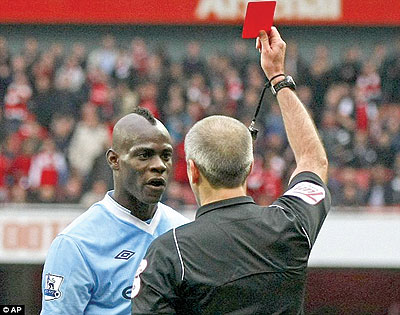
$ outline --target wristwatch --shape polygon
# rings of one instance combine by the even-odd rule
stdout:
[[[296,88],[296,85],[293,78],[289,75],[285,77],[285,78],[274,85],[270,87],[271,91],[274,96],[276,96],[278,92],[279,91],[283,88],[287,87],[293,90],[297,89]]]

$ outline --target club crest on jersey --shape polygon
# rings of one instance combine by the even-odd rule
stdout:
[[[47,301],[58,299],[60,298],[62,294],[60,290],[60,287],[64,279],[64,277],[62,276],[50,274],[48,272],[45,277],[44,299]]]
[[[325,198],[325,190],[321,186],[308,182],[302,182],[297,184],[293,187],[284,193],[284,195],[289,196],[293,196],[297,197],[301,199],[305,202],[312,205],[315,205]]]

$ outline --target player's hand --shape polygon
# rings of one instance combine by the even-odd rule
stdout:
[[[261,66],[264,72],[268,79],[270,79],[276,75],[284,73],[284,63],[286,47],[286,43],[282,39],[279,33],[275,27],[272,27],[269,37],[265,31],[260,31],[260,35],[256,40],[256,48],[260,51],[261,55]]]

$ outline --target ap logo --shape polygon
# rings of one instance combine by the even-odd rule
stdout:
[[[47,301],[58,299],[61,297],[61,291],[59,290],[64,278],[61,276],[49,274],[46,274],[45,279],[44,299]]]

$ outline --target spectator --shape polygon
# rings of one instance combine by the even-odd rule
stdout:
[[[4,97],[5,97],[8,86],[12,83],[12,78],[10,69],[9,65],[5,63],[1,63],[1,60],[0,62],[0,105],[3,105],[4,101]]]
[[[0,36],[0,65],[8,65],[10,64],[11,56],[10,51],[8,46],[8,42],[6,38],[2,36]]]
[[[58,202],[65,203],[79,203],[81,199],[82,193],[83,182],[82,177],[77,174],[72,173],[69,177],[66,184],[65,184],[59,192],[61,193],[56,197],[58,198]]]
[[[186,205],[187,205],[186,201],[182,193],[185,186],[185,185],[182,184],[178,182],[171,180],[173,181],[170,181],[166,189],[165,195],[163,197],[163,202],[168,205],[168,206],[173,207],[176,209],[181,209]]]
[[[148,60],[149,56],[147,46],[145,42],[142,38],[138,37],[137,37],[132,40],[131,44],[132,64],[134,69],[137,73],[139,77],[144,77],[147,72],[148,64]]]
[[[198,103],[205,109],[209,106],[211,102],[210,91],[206,83],[205,79],[203,75],[199,73],[195,73],[190,77],[186,90],[186,95],[187,99],[191,102],[196,102]]]
[[[382,77],[380,70],[381,69],[385,59],[387,58],[387,48],[385,44],[381,43],[378,44],[374,46],[373,52],[371,55],[371,60],[370,60],[374,66],[375,66],[378,71],[379,75]],[[384,76],[386,75],[384,74],[383,74]]]
[[[310,85],[310,74],[308,66],[301,56],[299,52],[297,43],[293,41],[289,41],[287,44],[285,63],[285,70],[289,73],[291,73],[293,78],[298,82],[298,85]]]
[[[205,65],[200,55],[201,49],[200,43],[197,41],[191,41],[187,44],[186,49],[186,55],[183,60],[183,70],[186,75],[193,74],[205,75],[206,71]]]
[[[33,139],[28,138],[23,141],[21,148],[21,152],[15,156],[11,163],[10,169],[10,173],[12,174],[14,184],[18,184],[26,189],[29,187],[28,182],[29,173],[30,173],[32,159],[36,152],[37,142]]]
[[[74,119],[71,115],[67,115],[61,114],[56,113],[53,117],[50,127],[51,136],[55,143],[57,150],[64,154],[66,157],[68,154],[68,150],[72,136],[73,131],[75,123]]]
[[[10,163],[3,181],[4,200],[12,200],[11,191],[17,183],[26,188],[25,175],[32,154],[48,136],[52,139],[60,153],[72,158],[68,165],[69,171],[82,168],[85,175],[73,200],[79,199],[97,179],[103,179],[103,144],[96,145],[96,141],[107,138],[114,121],[139,106],[146,107],[164,120],[178,149],[184,136],[194,123],[205,116],[219,114],[232,116],[249,125],[266,79],[242,40],[233,43],[229,55],[214,51],[203,60],[201,43],[194,40],[187,43],[185,55],[172,60],[164,48],[148,49],[152,43],[138,37],[132,39],[129,48],[117,47],[115,36],[104,36],[103,41],[92,49],[80,42],[73,42],[70,50],[64,49],[65,42],[49,42],[47,48],[33,36],[26,38],[19,52],[11,41],[0,36],[0,141],[3,155]],[[361,171],[375,164],[382,164],[395,174],[395,158],[400,150],[400,101],[398,85],[400,78],[399,53],[400,41],[394,43],[392,51],[387,50],[385,45],[379,44],[370,47],[372,53],[363,60],[360,49],[355,46],[344,51],[342,60],[334,64],[323,44],[317,44],[310,65],[295,42],[291,41],[287,47],[286,71],[294,76],[298,84],[297,94],[310,111],[319,129],[331,161],[338,169],[349,166]],[[284,133],[279,111],[273,100],[267,97],[259,116],[259,139],[255,144],[255,151],[266,160],[264,143],[273,146],[275,136]],[[188,187],[185,171],[186,165],[177,148],[177,163],[173,175],[184,192]],[[285,165],[285,170],[277,175],[284,180],[293,164],[293,156],[286,150],[287,144],[284,137],[280,149],[284,157],[273,165]],[[97,111],[90,120],[98,121],[87,128],[89,137],[83,132],[77,141],[79,130],[89,122],[80,115],[88,103],[95,104]],[[88,147],[88,155],[74,156],[71,141],[74,134],[74,141]],[[339,175],[335,183],[351,194],[352,187],[346,187]],[[63,187],[55,187],[56,200],[63,200]],[[43,196],[54,200],[52,192],[45,190]],[[185,195],[178,203],[191,199]],[[391,185],[397,181],[394,175]]]
[[[377,71],[375,64],[368,60],[362,67],[360,75],[356,78],[356,85],[360,92],[363,98],[369,103],[374,103],[379,104],[381,100],[382,95],[381,88],[381,79]]]
[[[9,158],[0,151],[0,202],[3,202],[7,200],[8,194],[8,184],[7,179],[11,162]]]
[[[89,69],[99,69],[107,75],[111,75],[114,69],[118,54],[115,45],[115,37],[109,34],[103,37],[101,41],[101,47],[95,49],[89,54],[88,59],[88,63]]]
[[[114,117],[120,117],[125,115],[131,112],[138,106],[139,98],[138,93],[130,89],[128,84],[124,82],[119,82],[115,88],[114,109]]]
[[[231,57],[231,61],[233,65],[237,68],[240,76],[242,79],[245,75],[247,66],[250,60],[249,55],[248,47],[245,41],[243,40],[237,40],[233,45],[233,52]]]
[[[265,78],[259,68],[257,64],[253,62],[250,62],[247,69],[246,79],[245,81],[247,85],[247,88],[254,88],[260,91],[263,87],[265,83]]]
[[[72,50],[71,57],[72,58],[76,59],[79,65],[82,69],[86,70],[87,58],[87,53],[86,46],[82,43],[78,42],[74,42],[72,46]]]
[[[110,120],[114,114],[113,110],[112,101],[112,91],[111,87],[109,83],[109,78],[106,73],[99,69],[95,69],[88,73],[88,78],[90,83],[89,98],[89,102],[97,107],[99,113],[104,120]]]
[[[34,191],[30,191],[30,193],[28,198],[29,202],[45,204],[45,203],[52,204],[57,202],[57,191],[55,186],[51,183],[47,184],[45,184],[41,185],[38,189]]]
[[[244,89],[243,83],[236,68],[230,67],[225,73],[225,85],[227,92],[228,99],[236,103],[243,97],[243,87]]]
[[[319,127],[324,109],[324,102],[325,94],[331,82],[331,75],[332,65],[331,65],[327,47],[323,45],[318,45],[315,50],[313,61],[310,67],[310,82],[312,90],[314,97],[314,101],[311,108],[315,120],[315,124]]]
[[[175,83],[182,87],[184,87],[186,82],[183,68],[183,65],[180,63],[174,62],[176,63],[171,63],[168,69],[168,81],[169,81],[171,85]]]
[[[34,190],[39,189],[44,186],[56,187],[63,184],[68,176],[68,170],[65,157],[62,153],[58,152],[52,139],[48,138],[49,139],[44,140],[42,147],[39,153],[33,156],[32,159],[29,171],[29,180],[30,188]]]
[[[50,55],[53,57],[54,67],[56,71],[61,67],[64,62],[64,59],[68,58],[65,55],[65,48],[63,43],[59,42],[53,42],[50,47],[49,50]]]
[[[27,37],[24,42],[24,46],[21,57],[24,61],[24,66],[26,66],[27,72],[28,73],[32,73],[33,67],[36,61],[38,61],[40,57],[40,54],[39,43],[37,39],[33,37]]]
[[[120,49],[116,60],[114,69],[112,73],[112,78],[116,81],[117,85],[119,83],[131,84],[134,85],[136,78],[136,74],[134,71],[132,64],[132,59],[130,56],[129,51],[128,51],[124,49]]]
[[[216,114],[222,114],[232,116],[236,116],[238,109],[238,102],[228,97],[228,92],[223,85],[214,85],[211,92],[211,96],[212,98],[210,106],[207,109],[207,115]]]
[[[366,168],[371,166],[377,162],[378,154],[370,144],[369,141],[368,133],[360,130],[355,133],[352,152],[353,156],[352,156],[350,164],[356,168]]]
[[[15,73],[13,81],[8,87],[4,100],[4,116],[11,132],[17,130],[24,120],[28,118],[29,112],[28,107],[28,103],[32,95],[32,90],[27,78],[24,73]]]
[[[64,81],[66,89],[72,92],[76,92],[80,90],[84,83],[85,79],[85,75],[82,68],[79,64],[78,59],[73,57],[69,57],[69,58],[65,60],[63,64],[57,71],[55,77],[56,85],[58,81]]]
[[[362,206],[365,204],[364,201],[363,196],[357,186],[353,183],[347,183],[345,182],[342,188],[342,190],[338,198],[339,200],[337,201],[338,205],[343,206],[354,206],[352,207]]]
[[[87,176],[92,168],[94,160],[100,153],[104,151],[104,146],[107,142],[109,136],[106,127],[101,123],[95,106],[87,102],[82,109],[82,120],[77,125],[74,131],[69,147],[68,156],[70,164],[73,170],[77,171],[80,176]]]
[[[248,124],[250,123],[253,117],[255,111],[258,104],[259,94],[260,93],[258,89],[254,87],[250,87],[245,90],[244,94],[243,99],[239,101],[237,108],[237,112],[236,117],[238,117],[243,123]],[[267,109],[265,105],[260,110],[260,117],[265,117]],[[263,128],[262,124],[260,127]]]
[[[39,60],[33,64],[33,67],[31,72],[28,73],[32,76],[32,79],[36,79],[40,77],[46,77],[51,80],[53,80],[54,76],[55,68],[55,57],[50,53],[52,52],[46,52],[40,56]]]
[[[5,121],[3,117],[3,111],[1,105],[0,108],[0,148],[2,143],[3,143],[6,138],[8,133],[7,129],[5,125]]]
[[[386,132],[387,132],[390,139],[390,148],[393,154],[395,155],[400,152],[400,126],[399,122],[400,118],[400,107],[395,107],[391,109],[387,119],[384,119],[380,120],[380,121]]]
[[[28,201],[28,194],[26,188],[19,184],[14,184],[10,189],[10,193],[9,202],[12,203],[27,203]]]
[[[340,160],[340,156],[344,151],[343,145],[345,139],[347,143],[348,135],[343,133],[343,132],[339,127],[336,118],[336,114],[332,110],[328,110],[323,113],[321,125],[319,129],[322,140],[326,149],[326,152],[329,160],[339,162]]]
[[[104,142],[104,150],[94,159],[92,167],[88,175],[83,182],[83,189],[85,192],[89,190],[89,188],[93,188],[96,182],[104,182],[106,186],[107,190],[111,190],[113,186],[113,180],[112,171],[109,166],[105,157],[105,153],[110,146],[110,141]]]
[[[80,203],[85,207],[89,207],[93,204],[103,199],[105,194],[108,190],[108,188],[106,182],[102,180],[98,180],[94,181],[92,186],[90,190],[84,194],[80,200]]]
[[[394,44],[394,49],[393,53],[388,55],[385,59],[382,65],[380,72],[383,77],[382,83],[383,95],[384,101],[388,103],[400,103],[400,89],[398,88],[400,85],[400,38]]]
[[[149,81],[143,83],[138,86],[139,102],[138,106],[141,107],[148,109],[154,116],[155,118],[159,119],[160,115],[159,106],[157,106],[158,86],[154,83]]]
[[[392,193],[392,189],[390,185],[390,178],[387,169],[383,165],[377,164],[371,170],[371,183],[365,197],[367,205],[372,206],[384,206],[393,204]]]
[[[265,128],[265,132],[267,137],[269,134],[276,134],[283,138],[286,138],[286,134],[283,122],[282,116],[281,116],[279,107],[276,101],[274,101],[270,106],[270,110],[268,114],[266,115]]]
[[[361,71],[362,64],[361,61],[361,52],[358,46],[354,46],[347,49],[344,54],[344,59],[334,70],[334,77],[335,81],[347,83],[352,86],[355,84],[358,77]]]
[[[70,115],[74,116],[77,120],[79,118],[80,106],[81,99],[78,95],[72,92],[69,88],[69,82],[67,78],[63,77],[63,80],[59,79],[55,84],[54,99],[55,101],[53,105],[57,110],[58,113]],[[84,98],[87,100],[87,97]]]
[[[35,86],[34,93],[32,98],[33,108],[33,112],[37,118],[38,122],[44,127],[49,128],[54,113],[58,111],[57,103],[54,91],[51,86],[51,79],[45,76],[39,76],[34,82]]]
[[[366,192],[363,188],[359,183],[357,179],[357,172],[354,168],[350,167],[345,167],[339,171],[340,181],[340,185],[338,193],[335,197],[335,204],[342,206],[350,206],[352,205],[357,206],[361,206],[366,204],[365,199]]]
[[[394,174],[393,178],[390,183],[392,194],[392,204],[395,206],[400,206],[400,153],[397,153],[394,164]]]
[[[149,57],[148,62],[148,66],[146,78],[150,81],[155,83],[159,86],[161,84],[164,77],[164,67],[163,60],[160,55],[155,54],[151,54]]]
[[[375,150],[377,159],[376,160],[378,164],[382,165],[387,168],[392,168],[394,160],[395,153],[392,149],[391,144],[391,140],[390,136],[388,132],[384,131],[377,139],[376,143],[373,144],[373,149]]]
[[[182,89],[176,84],[170,86],[169,95],[167,106],[167,110],[168,114],[165,120],[165,124],[170,134],[174,144],[178,144],[182,141],[186,131],[190,125],[191,121],[190,118],[185,110],[185,102],[182,93]]]

